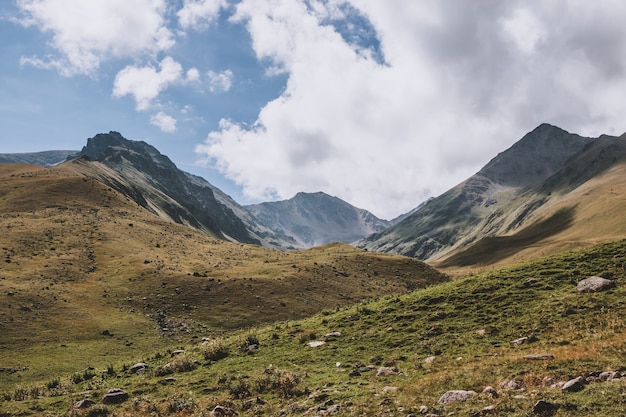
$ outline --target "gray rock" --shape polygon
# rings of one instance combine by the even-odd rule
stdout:
[[[115,388],[107,391],[107,393],[103,396],[102,401],[103,404],[118,404],[126,401],[129,397],[128,393],[119,388]]]
[[[523,356],[524,359],[529,360],[547,360],[554,359],[554,356],[550,354],[544,353],[542,354],[531,354]]]
[[[380,367],[377,372],[376,376],[388,376],[397,375],[400,373],[399,372],[398,368],[394,367]]]
[[[145,372],[147,365],[146,363],[141,362],[133,365],[130,369],[131,372],[137,374]]]
[[[73,408],[78,409],[83,409],[88,408],[95,404],[92,400],[88,399],[85,399],[78,401],[73,404]]]
[[[224,406],[217,405],[214,408],[210,413],[210,417],[233,417],[238,415],[239,414],[232,409]]]
[[[577,285],[577,291],[586,293],[590,292],[598,292],[607,290],[615,287],[615,283],[610,280],[596,276],[592,276],[587,278],[580,281]]]
[[[449,391],[442,395],[438,401],[439,404],[447,404],[457,402],[463,402],[478,394],[474,391],[456,390],[451,390],[453,391]]]
[[[514,345],[517,346],[524,344],[529,338],[527,337],[522,337],[517,339],[516,339],[510,342]]]
[[[558,408],[558,406],[554,404],[542,400],[538,400],[534,405],[532,409],[532,413],[538,415],[545,416],[549,416],[555,413]]]
[[[580,377],[568,381],[563,385],[562,390],[568,392],[576,392],[580,391],[584,389],[584,384],[581,382],[582,378]]]
[[[499,386],[502,390],[518,390],[522,388],[521,384],[519,381],[513,380],[507,380],[500,383]]]
[[[498,397],[498,394],[495,388],[491,386],[488,386],[483,389],[482,394],[494,398]]]

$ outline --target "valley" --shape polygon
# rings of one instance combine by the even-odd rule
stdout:
[[[394,416],[428,415],[597,416],[624,415],[626,330],[623,317],[626,313],[626,148],[623,137],[583,138],[543,124],[466,181],[390,223],[323,193],[299,194],[290,200],[251,207],[241,206],[209,183],[177,169],[169,159],[145,143],[129,141],[116,132],[94,136],[83,150],[65,162],[48,167],[18,163],[0,163],[0,356],[0,416],[225,416],[229,415]],[[608,287],[588,293],[578,285],[591,276]],[[50,161],[60,153],[34,155],[34,161]],[[372,233],[354,245],[346,244],[366,231]]]

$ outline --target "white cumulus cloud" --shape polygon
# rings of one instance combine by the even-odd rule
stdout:
[[[441,193],[478,170],[484,163],[544,121],[581,134],[623,133],[626,103],[617,92],[626,90],[626,26],[614,16],[626,16],[626,3],[612,0],[585,2],[574,0],[545,0],[498,2],[487,0],[460,1],[442,0],[341,0],[325,1],[243,0],[238,4],[232,21],[246,24],[257,59],[266,65],[268,74],[285,74],[288,82],[281,94],[262,108],[252,126],[225,119],[196,151],[243,187],[249,199],[288,198],[299,191],[325,191],[388,218],[410,210],[427,197]],[[357,45],[347,32],[353,21],[368,22],[375,36]]]
[[[169,56],[161,61],[158,69],[151,65],[140,67],[132,65],[124,68],[115,77],[113,92],[113,96],[119,98],[130,94],[135,100],[137,110],[145,110],[149,108],[160,93],[169,86],[182,80],[182,65]]]
[[[198,30],[206,28],[219,17],[220,10],[228,5],[227,0],[184,0],[183,8],[178,11],[177,14],[179,20],[180,26],[184,29],[192,28]]]
[[[49,57],[22,57],[22,63],[32,64],[40,67],[57,69],[62,75],[69,76],[80,74],[94,75],[103,60],[114,58],[125,58],[140,55],[151,55],[168,49],[174,45],[173,35],[166,25],[165,15],[167,11],[166,0],[88,0],[18,0],[17,5],[21,13],[21,23],[26,26],[34,26],[43,32],[50,33],[52,37],[49,44],[58,53]]]
[[[218,72],[210,71],[207,73],[209,80],[209,87],[210,91],[215,93],[220,92],[227,92],[231,89],[234,76],[233,72],[230,70],[224,70],[226,71]]]
[[[169,133],[174,133],[177,129],[176,123],[177,123],[176,119],[169,115],[161,111],[151,116],[150,123],[158,127],[163,131]]]

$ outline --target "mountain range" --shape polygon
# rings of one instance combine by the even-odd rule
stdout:
[[[0,161],[55,165],[65,158],[77,172],[96,179],[122,193],[145,209],[165,219],[189,226],[216,238],[282,249],[303,249],[336,241],[348,243],[373,251],[400,254],[448,267],[496,263],[513,256],[518,259],[543,251],[551,252],[567,247],[602,241],[625,232],[626,227],[617,213],[626,205],[619,190],[626,146],[624,137],[602,136],[595,138],[583,137],[548,124],[542,124],[493,159],[474,175],[441,195],[431,199],[393,221],[383,220],[338,198],[322,193],[299,193],[289,200],[242,206],[204,179],[178,169],[172,161],[146,142],[128,140],[116,131],[97,135],[89,139],[81,151],[51,151],[32,154],[0,154]],[[596,212],[598,201],[603,201],[610,216],[601,216]]]

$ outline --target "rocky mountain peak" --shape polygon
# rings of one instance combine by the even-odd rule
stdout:
[[[564,166],[567,160],[594,140],[593,139],[579,136],[552,125],[544,123],[528,133],[511,147],[499,154],[480,170],[479,174],[498,184],[516,187],[526,187],[533,186],[552,175]]]

